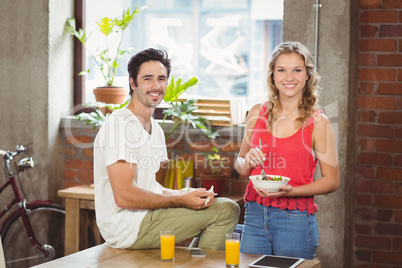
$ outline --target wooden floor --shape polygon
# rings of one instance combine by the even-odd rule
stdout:
[[[213,268],[218,267],[225,267],[225,251],[207,250],[207,257],[203,258],[190,257],[189,248],[181,247],[176,247],[175,254],[175,259],[173,263],[164,263],[160,261],[160,249],[144,250],[130,250],[114,249],[103,244],[70,255],[41,265],[35,266],[37,268],[68,268],[72,267],[76,268],[83,267],[112,268],[123,268],[127,267],[134,268],[161,267],[209,267]],[[246,254],[240,254],[240,267],[249,267],[247,265],[262,255]],[[296,268],[322,268],[319,261],[306,260]]]

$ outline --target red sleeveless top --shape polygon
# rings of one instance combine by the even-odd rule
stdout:
[[[251,142],[251,148],[259,148],[259,139],[261,139],[262,149],[266,156],[265,165],[265,171],[267,175],[281,175],[291,178],[289,185],[298,186],[313,182],[314,174],[317,162],[313,155],[312,146],[312,135],[314,123],[314,116],[310,117],[300,130],[291,136],[286,138],[277,138],[268,132],[268,125],[266,112],[267,106],[263,105],[253,131]],[[245,201],[256,202],[268,206],[276,207],[281,209],[298,210],[302,211],[306,210],[310,214],[314,214],[317,210],[317,206],[314,202],[314,197],[271,197],[263,198],[256,192],[250,180],[244,198]],[[251,175],[257,175],[261,174],[262,165],[252,169]]]

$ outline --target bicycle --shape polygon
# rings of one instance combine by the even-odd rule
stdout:
[[[0,225],[0,232],[2,240],[6,267],[10,268],[19,267],[17,268],[29,267],[64,256],[64,230],[65,214],[64,207],[58,204],[54,204],[52,200],[37,200],[28,202],[18,173],[35,166],[32,157],[24,158],[17,163],[14,158],[27,150],[23,145],[16,145],[16,151],[6,151],[0,150],[0,156],[2,156],[5,164],[4,169],[6,177],[6,182],[0,186],[0,195],[9,185],[12,188],[14,195],[0,212],[0,220],[9,212],[10,213]],[[21,197],[20,190],[17,184],[17,178],[24,197]]]

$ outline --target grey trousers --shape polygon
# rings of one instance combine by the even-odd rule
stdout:
[[[200,235],[198,247],[219,250],[224,250],[225,244],[225,234],[233,232],[238,222],[240,209],[237,203],[227,198],[220,197],[214,199],[213,205],[205,209],[199,210],[195,210],[184,208],[171,208],[152,210],[147,213],[141,225],[137,240],[129,249],[137,249],[160,248],[160,230],[164,228],[173,228],[175,231],[175,242],[179,243],[187,239]]]

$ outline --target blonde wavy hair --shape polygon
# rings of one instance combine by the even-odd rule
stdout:
[[[299,102],[298,106],[299,112],[299,117],[296,119],[300,126],[304,124],[309,117],[318,109],[318,87],[317,85],[321,77],[320,76],[315,69],[313,57],[307,48],[299,42],[285,42],[278,45],[273,52],[269,62],[268,81],[268,94],[269,92],[268,101],[263,104],[267,106],[266,115],[268,119],[269,128],[272,129],[272,123],[277,119],[277,115],[281,105],[279,98],[279,91],[275,84],[273,77],[276,63],[277,60],[280,55],[294,53],[298,54],[303,60],[305,64],[308,76],[305,87],[303,90],[302,98]]]

